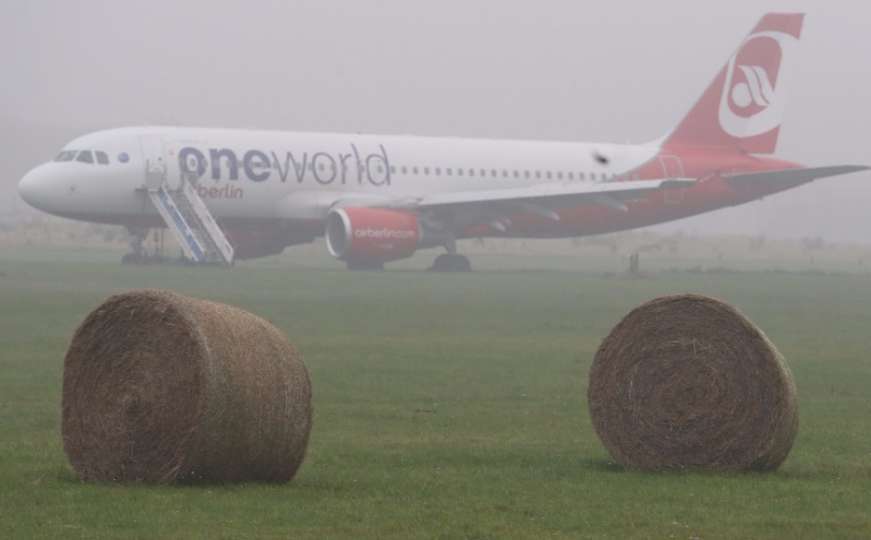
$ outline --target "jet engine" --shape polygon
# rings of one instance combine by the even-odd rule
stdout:
[[[363,267],[367,266],[378,267],[384,263],[409,257],[420,247],[422,232],[417,215],[409,212],[375,208],[349,207],[333,209],[327,216],[325,236],[328,249],[331,255],[346,262],[351,266]]]

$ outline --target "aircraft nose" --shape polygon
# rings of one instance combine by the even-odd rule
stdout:
[[[41,165],[27,172],[24,177],[19,181],[18,187],[18,191],[21,198],[30,205],[36,208],[41,209],[47,199],[50,195],[50,188],[45,165]]]

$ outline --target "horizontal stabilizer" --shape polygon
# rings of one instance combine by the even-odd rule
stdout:
[[[833,166],[784,170],[753,173],[746,173],[727,175],[728,181],[736,185],[755,184],[782,185],[786,186],[809,182],[817,179],[846,174],[867,170],[871,167],[855,165],[842,165],[840,166]]]

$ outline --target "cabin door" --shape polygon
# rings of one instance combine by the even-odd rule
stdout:
[[[150,189],[157,189],[165,182],[170,182],[167,165],[163,138],[161,135],[149,134],[140,136],[140,144],[142,149],[145,171],[146,187]],[[171,189],[178,186],[171,185]]]

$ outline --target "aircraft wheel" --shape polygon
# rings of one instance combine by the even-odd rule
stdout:
[[[471,272],[471,264],[468,258],[465,256],[457,254],[442,254],[435,259],[430,269],[431,271],[440,272]]]

